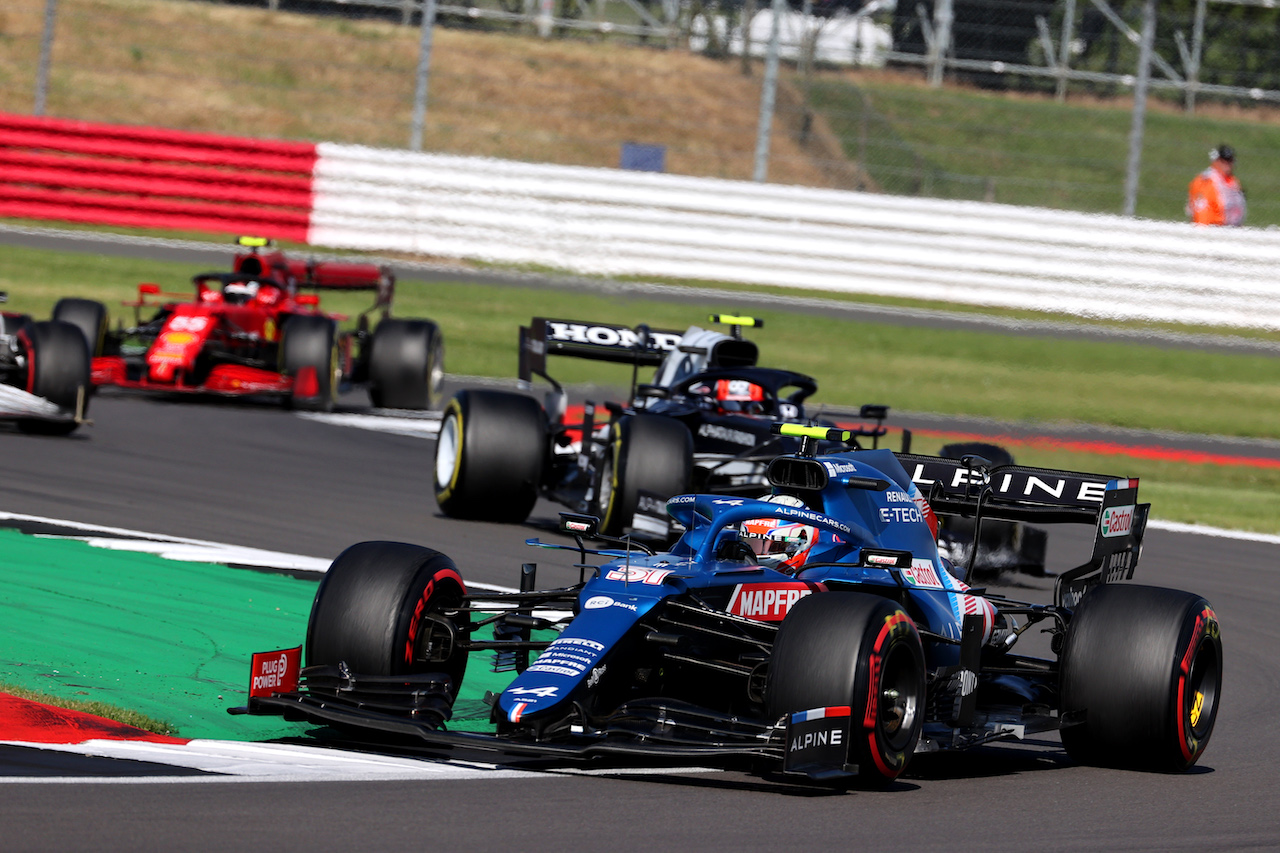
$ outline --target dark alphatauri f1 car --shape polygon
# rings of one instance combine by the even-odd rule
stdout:
[[[390,318],[395,282],[391,271],[373,264],[330,261],[315,262],[289,258],[279,251],[259,252],[270,243],[259,238],[239,238],[246,251],[234,255],[233,271],[196,274],[193,295],[163,294],[157,284],[140,284],[137,302],[125,303],[136,311],[134,326],[110,330],[104,305],[87,299],[63,299],[55,306],[54,317],[81,328],[93,351],[93,384],[170,393],[179,392],[229,396],[274,395],[299,408],[330,410],[337,395],[351,386],[367,386],[374,406],[423,410],[437,404],[443,379],[444,340],[439,328],[429,320]],[[320,312],[318,293],[303,291],[368,290],[376,294],[374,305],[360,314],[354,332],[338,328],[344,316]],[[379,312],[381,320],[371,330],[370,313]]]
[[[435,455],[435,492],[440,509],[452,517],[514,522],[524,521],[540,496],[601,518],[602,533],[616,536],[629,529],[636,537],[661,540],[669,534],[669,520],[664,508],[666,499],[679,493],[758,494],[767,487],[763,475],[769,460],[798,448],[796,439],[769,433],[773,421],[813,424],[803,405],[818,387],[812,377],[787,370],[757,366],[758,346],[742,337],[742,326],[763,326],[756,318],[715,315],[710,320],[731,326],[728,334],[692,326],[686,332],[537,318],[520,330],[519,377],[526,389],[536,375],[552,385],[544,404],[523,394],[491,390],[462,390],[446,406]],[[597,407],[588,401],[580,419],[567,420],[567,394],[546,370],[550,354],[632,365],[632,391],[629,404],[606,403],[608,421],[597,425]],[[882,435],[886,406],[865,406],[861,415],[878,423],[861,431],[874,445]],[[637,384],[640,369],[656,369],[651,383]]]
[[[957,460],[870,450],[813,455],[817,440],[842,437],[824,428],[778,425],[809,445],[768,465],[769,500],[682,494],[666,504],[686,532],[668,553],[587,548],[582,540],[597,533],[595,518],[565,513],[561,529],[579,535],[578,547],[532,542],[577,553],[588,576],[569,588],[536,590],[536,565],[524,564],[519,593],[470,593],[454,562],[438,551],[401,543],[365,542],[343,551],[321,581],[310,616],[299,683],[298,649],[257,656],[249,710],[409,738],[430,748],[468,747],[562,759],[639,756],[702,762],[750,760],[752,765],[829,781],[855,775],[876,784],[899,776],[913,756],[1057,730],[1068,754],[1079,762],[1182,771],[1197,762],[1210,738],[1221,698],[1222,648],[1217,617],[1207,600],[1188,592],[1129,584],[1140,551],[1149,505],[1138,502],[1137,480],[1017,466],[990,468],[974,457]],[[1090,560],[1057,578],[1052,604],[1015,601],[969,587],[937,550],[935,512],[991,519],[1084,523],[1095,532]],[[490,695],[491,732],[448,731],[451,708],[479,651],[514,663],[516,677],[498,696]],[[1030,629],[1051,634],[1052,657],[1019,655],[1018,640]]]
[[[0,311],[0,419],[11,420],[24,432],[53,435],[67,435],[85,422],[91,389],[89,353],[77,327],[58,321],[34,321],[29,315]],[[7,301],[7,295],[0,292],[0,302]]]

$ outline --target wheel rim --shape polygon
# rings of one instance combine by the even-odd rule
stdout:
[[[886,745],[890,751],[901,752],[909,746],[915,730],[919,711],[919,691],[920,680],[917,662],[909,647],[899,644],[891,648],[883,664],[884,668],[880,681],[880,694],[877,700],[877,726]]]
[[[330,374],[329,397],[332,401],[337,397],[343,373],[342,366],[342,361],[338,344],[335,342],[331,352],[330,365]]]
[[[437,491],[443,491],[452,485],[458,465],[460,437],[457,416],[451,412],[446,415],[437,438],[437,444],[435,472]]]
[[[611,504],[613,496],[613,474],[614,468],[611,454],[606,454],[600,464],[600,481],[597,492],[597,501],[603,522],[607,527],[611,513]]]
[[[445,373],[443,363],[443,347],[436,347],[431,358],[428,376],[428,392],[431,399],[437,399],[441,391]]]
[[[1216,713],[1219,676],[1216,650],[1212,643],[1206,641],[1201,643],[1192,664],[1187,680],[1187,688],[1182,711],[1195,740],[1202,741],[1212,728]]]

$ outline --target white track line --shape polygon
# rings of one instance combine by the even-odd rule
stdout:
[[[1209,536],[1213,537],[1280,545],[1280,535],[1217,528],[1206,526],[1160,520],[1148,520],[1147,528],[1171,532]]]
[[[243,781],[325,781],[490,778],[527,778],[531,773],[504,769],[497,765],[392,756],[303,745],[212,740],[193,740],[186,744],[162,744],[140,741],[96,739],[77,744],[51,744],[8,741],[4,744],[81,755],[160,764],[197,770]],[[208,781],[211,777],[158,776],[145,778],[151,782]],[[19,777],[2,777],[0,782],[53,781]],[[73,777],[73,781],[84,782],[84,777]],[[136,781],[128,778],[112,781]]]
[[[0,523],[6,520],[42,524],[104,535],[75,536],[52,534],[38,534],[50,538],[74,539],[104,549],[152,554],[175,561],[196,562],[322,573],[328,570],[331,560],[207,541],[24,514],[0,511]],[[468,587],[499,592],[517,592],[513,587],[467,580]]]
[[[304,412],[297,415],[301,418],[337,426],[350,427],[420,438],[433,438],[438,434],[440,426],[440,413],[428,413],[419,417],[410,417],[402,415],[389,415],[342,413],[312,413]]]

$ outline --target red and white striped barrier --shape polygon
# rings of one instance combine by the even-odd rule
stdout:
[[[1280,263],[1280,230],[1214,228],[994,204],[934,200],[608,169],[535,164],[324,143],[309,145],[0,115],[0,216],[259,234],[336,248],[396,251],[509,264],[538,264],[582,274],[668,276],[1026,309],[1087,317],[1280,329],[1280,292],[1273,273]]]
[[[297,241],[307,241],[312,203],[312,176],[317,156],[314,144],[255,140],[235,137],[15,115],[0,113],[0,216],[135,227],[253,234]]]

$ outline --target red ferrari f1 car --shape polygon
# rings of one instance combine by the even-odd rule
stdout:
[[[80,327],[90,345],[93,384],[165,392],[185,392],[232,396],[274,395],[299,408],[330,411],[338,394],[353,386],[368,386],[373,406],[406,409],[426,409],[437,405],[444,372],[444,340],[438,326],[429,320],[390,318],[395,279],[390,270],[373,264],[293,259],[278,250],[263,251],[271,242],[257,238],[240,238],[239,244],[248,250],[235,255],[232,272],[208,272],[193,276],[194,295],[163,293],[157,284],[140,283],[137,301],[124,303],[136,311],[132,327],[109,329],[103,303],[85,299],[65,298],[56,304],[53,317]],[[338,328],[345,316],[319,311],[319,290],[373,290],[376,295],[374,305],[360,314],[353,332]],[[382,315],[375,328],[371,326],[370,313]]]

